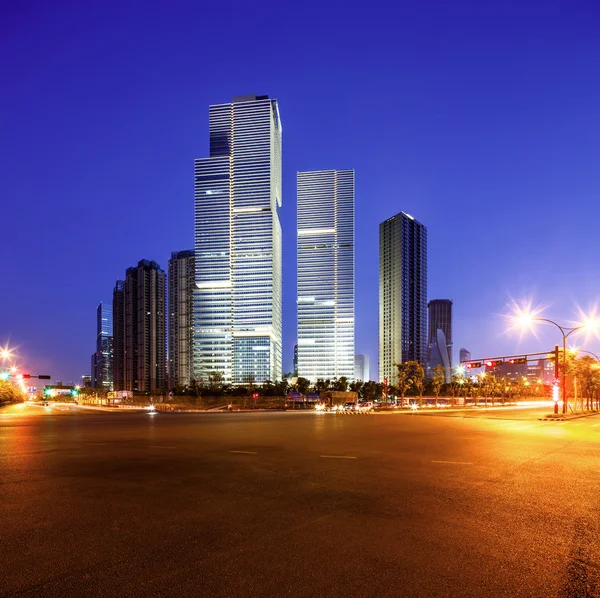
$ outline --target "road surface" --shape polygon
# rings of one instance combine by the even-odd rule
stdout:
[[[538,411],[507,411],[471,414],[342,416],[310,413],[246,413],[198,414],[98,413],[72,408],[11,407],[0,412],[0,595],[5,596],[436,596],[550,596],[579,597],[600,595],[600,416],[562,422],[539,422]]]

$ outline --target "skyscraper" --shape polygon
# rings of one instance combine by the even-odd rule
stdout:
[[[459,353],[459,357],[460,363],[462,363],[471,359],[471,354],[467,349],[463,348],[461,348]]]
[[[445,299],[435,299],[428,302],[428,348],[427,375],[431,377],[436,366],[440,365],[444,368],[446,381],[449,382],[451,377],[452,357],[452,301]]]
[[[94,383],[94,387],[112,391],[113,389],[113,305],[102,301],[98,306],[97,311],[97,332],[95,360],[95,372],[92,372],[92,379]]]
[[[124,281],[117,280],[113,293],[113,384],[115,392],[125,390],[125,383],[124,364],[125,356],[124,352],[125,346],[125,334],[124,330],[125,322],[124,289]]]
[[[319,378],[328,379],[344,377],[354,380],[354,170],[327,170],[323,171],[299,172],[297,182],[298,195],[297,214],[298,234],[297,249],[298,271],[298,375],[314,382]]]
[[[176,386],[189,386],[193,377],[193,295],[195,283],[195,259],[193,250],[172,252],[168,267],[168,295],[169,309],[168,324],[169,384],[170,389]]]
[[[166,342],[166,316],[165,312],[166,276],[155,261],[141,260],[138,265],[127,269],[125,281],[117,281],[113,297],[114,339],[115,370],[116,374],[115,383],[116,390],[140,391],[150,392],[166,390],[167,383]]]
[[[356,354],[355,357],[355,379],[361,381],[366,382],[370,380],[370,360],[368,355],[362,354]]]
[[[379,380],[387,379],[392,384],[397,380],[397,369],[394,364],[413,360],[425,363],[427,348],[427,228],[409,215],[401,212],[380,224],[380,274],[379,297]]]
[[[195,256],[196,260],[194,312],[194,378],[205,381],[213,372],[222,372],[224,381],[239,384],[249,381],[280,380],[282,375],[282,278],[281,229],[278,210],[281,206],[281,127],[277,101],[266,96],[245,96],[232,99],[232,103],[211,106],[209,110],[210,157],[195,160]]]

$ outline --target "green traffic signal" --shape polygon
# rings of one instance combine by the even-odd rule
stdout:
[[[0,372],[0,380],[6,381],[9,380],[10,376],[9,372],[7,371],[2,371],[4,372]]]

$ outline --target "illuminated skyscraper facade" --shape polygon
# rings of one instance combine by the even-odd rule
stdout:
[[[95,371],[92,372],[92,379],[95,388],[103,388],[110,391],[113,391],[113,308],[112,304],[102,302],[98,305],[97,312],[97,332],[96,349],[94,365]]]
[[[380,275],[379,298],[379,380],[387,379],[391,385],[397,381],[397,370],[395,364],[413,360],[424,364],[427,353],[427,228],[409,215],[401,212],[380,224]]]
[[[193,345],[192,341],[193,329],[193,295],[195,284],[195,259],[193,250],[187,250],[172,253],[168,266],[168,301],[169,305],[168,326],[169,388],[190,386],[193,376]]]
[[[277,101],[266,96],[245,96],[232,99],[232,103],[211,106],[209,110],[210,157],[195,160],[195,242],[194,353],[194,377],[201,382],[216,372],[222,373],[225,382],[240,384],[250,381],[280,380],[282,376],[282,276],[281,229],[278,211],[281,205],[281,127]]]
[[[428,302],[428,348],[427,375],[432,377],[436,366],[441,365],[444,369],[446,382],[450,382],[451,378],[452,358],[452,301],[447,299],[435,299]]]
[[[297,186],[297,224],[298,296],[297,300],[298,320],[298,375],[314,382],[319,378],[330,379],[344,377],[354,380],[354,170],[324,170],[298,173]]]

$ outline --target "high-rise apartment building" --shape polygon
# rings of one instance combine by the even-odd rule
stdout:
[[[413,360],[425,363],[427,348],[427,228],[405,212],[401,212],[380,224],[380,273],[379,298],[379,380],[387,379],[392,385],[397,379],[397,369],[394,364]]]
[[[345,377],[353,381],[354,377],[354,170],[327,170],[323,171],[299,172],[297,182],[297,224],[298,296],[297,300],[298,320],[298,375],[314,382],[319,378],[330,379]]]
[[[92,379],[95,388],[102,388],[109,391],[113,390],[113,305],[102,301],[98,306],[97,311],[97,328],[96,351],[93,358],[93,366],[96,371],[92,371]]]
[[[277,101],[266,96],[245,96],[232,99],[232,103],[211,106],[209,110],[210,157],[195,160],[195,255],[196,261],[194,311],[194,378],[205,381],[214,371],[222,373],[224,381],[239,384],[249,381],[280,380],[282,376],[282,263],[281,230],[278,210],[281,206],[281,127]]]
[[[127,269],[125,280],[117,282],[113,296],[113,309],[115,388],[119,390],[152,392],[167,390],[166,333],[166,315],[165,311],[166,289],[166,276],[155,261],[141,260],[138,265]]]
[[[356,354],[355,357],[355,379],[361,381],[366,382],[370,380],[370,360],[368,355],[362,354]]]
[[[293,366],[293,376],[297,377],[298,375],[298,344],[294,345]]]
[[[125,365],[125,334],[124,330],[125,322],[124,289],[124,281],[118,280],[113,291],[113,384],[115,392],[125,390],[125,376],[124,371]]]
[[[169,388],[180,386],[186,387],[190,385],[193,378],[193,299],[195,284],[195,258],[193,250],[187,250],[172,253],[168,265],[168,299],[169,305],[168,326]]]
[[[428,344],[427,375],[431,377],[436,366],[441,365],[444,369],[446,382],[450,382],[451,378],[452,358],[452,301],[445,299],[435,299],[428,302]]]

